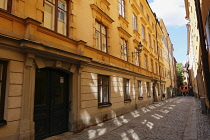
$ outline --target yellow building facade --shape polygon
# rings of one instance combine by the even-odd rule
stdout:
[[[135,0],[47,0],[35,0],[31,1],[27,0],[2,0],[0,4],[0,70],[1,97],[0,108],[0,139],[41,139],[60,134],[69,131],[74,132],[107,120],[161,100],[167,81],[165,69],[169,69],[165,62],[162,54],[163,44],[162,37],[163,33],[161,28],[159,22],[150,8],[146,0],[141,1]]]
[[[162,53],[164,68],[162,69],[163,73],[163,81],[165,81],[165,84],[161,86],[166,86],[162,88],[166,96],[166,98],[169,98],[175,96],[177,87],[175,83],[176,83],[176,75],[174,69],[176,67],[174,63],[173,51],[174,51],[173,45],[170,39],[169,34],[162,19],[159,20],[159,21],[161,29],[162,29]]]

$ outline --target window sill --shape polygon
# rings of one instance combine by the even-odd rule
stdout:
[[[143,97],[138,97],[138,100],[143,100]]]
[[[2,126],[7,125],[7,121],[5,120],[0,120],[0,126]]]
[[[98,104],[98,108],[108,107],[112,105],[111,103],[108,103],[104,104]]]
[[[124,103],[127,103],[133,101],[131,99],[128,99],[124,100]]]

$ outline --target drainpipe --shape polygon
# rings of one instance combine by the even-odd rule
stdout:
[[[200,6],[200,0],[195,0],[195,4],[197,17],[197,22],[199,31],[200,39],[201,55],[201,59],[203,64],[203,68],[204,80],[206,87],[206,94],[209,101],[210,101],[210,95],[209,97],[210,91],[210,78],[209,69],[208,60],[208,56],[206,48],[204,33],[202,18],[202,16]],[[210,106],[210,103],[209,104]]]

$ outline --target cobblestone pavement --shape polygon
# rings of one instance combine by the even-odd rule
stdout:
[[[196,109],[197,123],[197,128],[198,136],[198,140],[210,140],[210,117],[204,114],[202,114],[201,110],[200,103],[198,100],[196,103],[196,107],[197,111]]]
[[[207,115],[201,114],[200,105],[198,100],[192,97],[176,97],[178,98],[173,98],[145,107],[141,108],[137,110],[116,118],[86,129],[79,133],[70,136],[66,136],[62,138],[59,138],[59,140],[94,140],[92,139],[99,140],[176,140],[189,139],[189,136],[183,136],[190,133],[186,131],[186,126],[189,126],[191,129],[190,121],[192,106],[196,110],[194,114],[196,114],[197,118],[197,128],[195,126],[195,131],[197,130],[196,137],[200,140],[210,140],[210,125],[206,125],[210,123],[209,118],[207,118]]]

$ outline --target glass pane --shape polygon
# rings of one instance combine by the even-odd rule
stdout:
[[[9,0],[0,0],[0,8],[3,9],[7,10],[7,1]]]
[[[98,32],[98,42],[97,46],[100,51],[101,49],[101,40],[102,42],[101,37],[101,33]]]
[[[106,35],[106,27],[102,25],[101,26],[102,30],[102,34]]]
[[[104,89],[104,102],[108,102],[108,86],[105,86]]]
[[[102,51],[105,52],[107,51],[106,47],[107,49],[106,40],[106,36],[104,35],[102,35],[102,48],[103,46]]]
[[[96,47],[99,48],[100,44],[100,42],[99,37],[100,39],[100,34],[97,30],[96,33]]]
[[[54,93],[55,91],[54,95],[55,94],[54,100],[55,104],[59,104],[64,103],[64,96],[65,88],[64,90],[65,86],[66,80],[64,76],[58,72],[56,72],[54,73],[56,74],[51,76],[55,76],[55,83],[52,84],[55,84],[51,86],[55,86],[54,89],[55,87],[54,91],[55,89]]]
[[[62,0],[59,0],[58,5],[58,7],[65,11],[66,11],[66,1]]]
[[[63,22],[67,21],[66,20],[66,13],[61,10],[58,10],[58,20],[62,21]]]
[[[47,75],[46,71],[41,70],[37,70],[36,74],[35,83],[35,105],[42,105],[47,104],[46,98],[47,94],[47,88],[46,90],[47,84]]]
[[[100,25],[97,21],[96,24],[96,30],[100,32]]]
[[[45,6],[44,19],[44,26],[50,29],[54,30],[54,21],[55,9],[54,5],[51,4],[47,2],[45,2]]]
[[[62,11],[59,10],[58,13],[58,33],[60,33],[64,35],[66,35],[66,13]]]
[[[98,86],[98,102],[100,102],[101,104],[102,100],[102,86]]]
[[[125,17],[125,10],[123,6],[122,9],[122,17]]]

